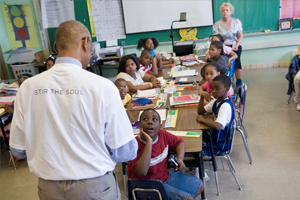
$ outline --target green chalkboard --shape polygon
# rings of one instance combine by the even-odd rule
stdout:
[[[278,27],[279,12],[280,0],[213,0],[214,21],[219,21],[222,17],[220,11],[220,7],[223,2],[229,2],[236,8],[232,16],[240,19],[243,25],[243,32],[248,33],[263,32],[264,30],[277,31]],[[119,46],[123,40],[126,46],[131,45],[136,45],[140,38],[150,37],[154,37],[160,42],[166,42],[171,41],[170,35],[170,31],[163,30],[165,31],[159,31],[143,33],[127,34],[126,39],[122,39],[118,40]],[[90,31],[90,23],[88,13],[86,0],[74,0],[75,19],[83,23]],[[198,29],[197,38],[205,37],[206,38],[212,34],[212,25],[207,27],[197,27]],[[51,44],[53,46],[55,39],[55,34],[56,28],[49,28],[48,31]],[[175,29],[174,34],[174,40],[176,41],[180,40],[179,31]],[[300,20],[294,20],[294,28],[300,28]],[[105,42],[100,42],[101,47],[105,47]],[[96,38],[93,38],[93,41],[96,41]]]

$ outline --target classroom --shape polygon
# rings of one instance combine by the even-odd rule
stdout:
[[[158,177],[168,165],[168,171],[164,172],[163,177],[185,173],[192,177],[187,184],[190,188],[195,187],[195,193],[184,192],[186,199],[299,199],[298,184],[300,129],[299,116],[300,104],[298,100],[300,53],[300,3],[296,0],[163,0],[156,1],[120,0],[9,0],[0,0],[0,51],[1,122],[0,145],[0,199],[13,200],[57,199],[60,193],[50,189],[48,193],[41,189],[56,182],[68,182],[72,180],[85,180],[88,191],[72,183],[75,189],[62,199],[132,199],[133,182],[128,182],[128,178],[139,178],[138,184],[142,187],[157,189],[156,183],[147,183],[145,178],[162,180],[162,194],[175,200],[167,179]],[[88,193],[95,188],[94,177],[107,183],[116,182],[118,186],[110,191],[116,195],[119,187],[120,197],[92,197]],[[177,146],[160,147],[162,152],[159,156],[150,151],[162,143],[163,137],[170,137]],[[222,149],[215,139],[215,134],[226,133],[226,139]],[[224,112],[231,113],[223,123],[218,115],[219,109]],[[55,22],[59,17],[67,19],[71,16],[77,22]],[[27,35],[18,35],[17,29],[21,23]],[[65,9],[66,15],[51,17],[61,9]],[[217,93],[215,88],[223,86],[223,94]],[[24,133],[29,134],[37,139],[23,138]],[[228,23],[232,33],[221,32],[228,29]],[[156,159],[165,156],[158,165]],[[213,78],[209,79],[209,73],[216,73]],[[159,171],[153,175],[149,174],[154,169]],[[12,158],[17,152],[20,159]],[[48,60],[54,64],[48,68]],[[222,39],[215,40],[217,33]],[[154,118],[146,122],[149,116]]]

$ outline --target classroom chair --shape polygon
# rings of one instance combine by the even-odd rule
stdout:
[[[292,73],[290,74],[292,82],[291,86],[292,90],[287,102],[287,104],[289,104],[292,97],[295,91],[294,84],[294,78],[296,75],[296,73]]]
[[[9,162],[8,167],[12,166],[10,165],[12,164],[15,170],[17,169],[15,163],[12,153],[10,150],[9,143],[9,137],[8,139],[7,134],[9,134],[9,131],[4,131],[4,127],[9,123],[12,121],[10,120],[11,121],[7,121],[3,122],[2,120],[4,119],[2,117],[6,116],[4,115],[5,116],[0,116],[0,127],[3,134],[3,137],[2,135],[4,142],[5,146],[6,144],[6,149],[8,150],[9,154]]]
[[[231,66],[227,71],[225,74],[231,79],[233,78],[235,70],[235,58],[233,61],[232,59]]]
[[[162,182],[160,180],[142,179],[129,179],[128,182],[128,199],[131,200],[169,200],[169,196],[164,187]]]
[[[238,89],[243,91],[238,92],[236,104],[236,119],[237,123],[236,130],[239,131],[242,137],[247,154],[251,165],[253,162],[248,145],[246,138],[248,138],[248,135],[244,121],[245,110],[246,98],[247,90],[247,86],[244,82],[242,86]]]
[[[232,151],[234,140],[236,128],[236,121],[235,118],[230,129],[230,139],[231,137],[230,149],[226,152],[224,154],[218,155],[214,155],[214,153],[212,145],[212,139],[210,133],[209,136],[209,140],[211,148],[211,156],[204,159],[204,161],[207,161],[212,162],[215,179],[216,186],[217,190],[217,195],[220,196],[220,192],[218,179],[217,170],[217,165],[215,159],[218,158],[223,158],[225,159],[228,166],[239,188],[239,190],[242,190],[242,188],[236,176],[236,171],[232,161],[230,157],[230,155]],[[223,167],[224,172],[225,171],[222,159],[221,159]]]

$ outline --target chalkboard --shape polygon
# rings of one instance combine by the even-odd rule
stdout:
[[[250,33],[261,32],[265,30],[276,31],[278,30],[278,25],[280,0],[213,0],[214,21],[219,21],[222,17],[220,11],[220,7],[223,2],[229,2],[236,8],[232,16],[240,19],[243,25],[243,33]],[[140,38],[150,37],[154,37],[160,42],[167,42],[171,41],[170,34],[170,30],[164,31],[159,31],[144,33],[127,34],[125,39],[121,39],[117,41],[120,46],[123,40],[126,46],[131,45],[136,45]],[[90,23],[88,13],[86,0],[74,0],[75,19],[83,23],[90,31]],[[212,34],[212,26],[205,27],[197,27],[198,29],[197,37],[199,38],[203,37],[207,38],[208,36]],[[50,40],[52,47],[53,47],[56,28],[49,28],[48,31]],[[176,41],[180,40],[179,31],[175,29],[174,34],[174,40]],[[294,20],[294,28],[300,28],[300,20]],[[102,48],[105,46],[105,42],[100,42]],[[96,41],[96,38],[93,38],[93,41]]]
[[[201,26],[213,26],[213,17],[212,0],[175,0],[177,1],[169,0],[155,0],[157,1],[149,0],[122,0],[123,13],[124,17],[124,21],[126,30],[126,34],[154,31],[169,30],[171,25],[171,21],[179,20],[180,13],[183,12],[187,13],[185,22],[177,23],[173,24],[174,29],[194,27]]]

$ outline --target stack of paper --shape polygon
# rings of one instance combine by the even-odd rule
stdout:
[[[185,70],[173,72],[172,77],[176,77],[191,76],[195,76],[196,74],[196,70],[194,69],[190,70]]]
[[[190,95],[178,96],[170,97],[170,105],[173,106],[185,104],[197,104],[199,102],[200,98],[198,95],[194,94]]]
[[[177,118],[178,110],[170,110],[169,109],[168,114],[165,124],[165,128],[174,127],[176,126],[176,122]]]
[[[157,98],[160,92],[160,88],[152,88],[154,89],[142,90],[137,90],[136,98],[137,96],[137,98],[141,98],[156,99]]]
[[[200,132],[194,132],[180,131],[167,131],[169,132],[173,134],[173,135],[180,136],[195,137],[200,137],[201,133],[202,134],[201,130]]]
[[[179,59],[181,61],[197,61],[197,57],[194,55],[186,55],[184,56],[180,56]]]
[[[157,100],[156,105],[157,107],[161,107],[166,106],[166,103],[168,94],[166,93],[160,93]]]
[[[0,97],[0,102],[1,104],[10,103],[14,101],[15,100],[15,96],[7,96],[3,97]]]
[[[188,76],[186,77],[177,77],[175,80],[175,82],[179,84],[183,84],[196,83],[196,77],[194,76]]]
[[[179,84],[181,85],[176,85],[176,91],[184,90],[191,89],[196,89],[196,84]]]

